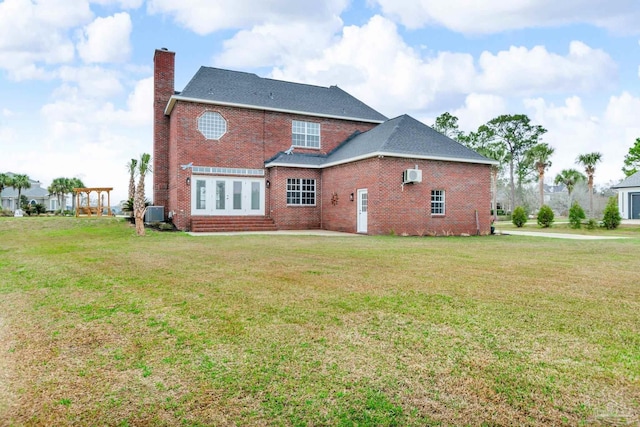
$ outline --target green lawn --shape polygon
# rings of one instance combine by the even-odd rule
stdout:
[[[446,425],[626,425],[640,422],[640,232],[631,230],[627,240],[582,241],[510,236],[462,237],[330,237],[261,235],[193,237],[180,233],[152,232],[140,239],[126,222],[110,219],[40,218],[0,218],[0,425]]]

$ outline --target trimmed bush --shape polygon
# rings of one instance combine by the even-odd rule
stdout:
[[[554,220],[554,214],[552,209],[547,205],[542,205],[538,213],[537,218],[537,222],[540,227],[547,228],[551,227]]]
[[[585,226],[586,229],[591,230],[596,229],[598,226],[598,222],[596,219],[592,218],[590,218],[587,222]]]
[[[513,210],[512,217],[512,221],[515,226],[519,228],[523,227],[524,225],[527,221],[527,214],[525,210],[522,206],[518,206]]]
[[[582,221],[587,218],[584,211],[577,201],[574,202],[569,210],[569,220],[571,228],[576,229],[581,228]]]
[[[618,203],[617,198],[618,197],[614,196],[609,198],[609,200],[604,210],[602,223],[604,227],[611,230],[617,228],[620,224],[621,220],[621,216],[618,207]]]

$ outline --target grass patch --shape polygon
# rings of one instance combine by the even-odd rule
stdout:
[[[627,230],[630,240],[578,241],[493,236],[464,238],[332,237],[294,236],[233,236],[191,237],[185,234],[149,231],[146,238],[138,238],[127,223],[111,219],[40,218],[0,219],[0,381],[0,418],[11,425],[144,425],[516,425],[578,425],[640,422],[640,294],[638,283],[639,232]]]

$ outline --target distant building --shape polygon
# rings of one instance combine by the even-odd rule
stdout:
[[[47,189],[41,187],[41,183],[38,181],[30,179],[31,188],[23,189],[22,188],[21,195],[26,197],[29,203],[33,205],[38,204],[42,204],[49,212],[58,209],[58,201],[55,195],[50,195]],[[17,189],[9,187],[4,189],[0,194],[1,208],[14,211],[19,207],[18,194]],[[16,174],[7,171],[8,176],[12,177]]]
[[[618,184],[611,188],[618,190],[618,202],[620,214],[623,219],[640,219],[640,172],[638,172],[628,177]]]

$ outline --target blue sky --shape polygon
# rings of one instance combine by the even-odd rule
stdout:
[[[430,125],[445,110],[459,117],[461,127],[467,132],[501,114],[524,114],[549,130],[543,139],[556,149],[548,181],[563,168],[575,167],[576,155],[599,150],[604,157],[596,172],[596,183],[602,185],[622,178],[622,161],[640,132],[640,3],[636,0],[482,0],[333,0],[310,2],[295,0],[2,0],[0,8],[0,170],[27,174],[47,186],[56,176],[79,177],[89,186],[113,186],[116,201],[126,197],[128,178],[124,164],[144,152],[152,152],[152,61],[154,49],[164,47],[176,52],[176,90],[181,90],[201,65],[253,72],[262,76],[326,86],[336,84],[389,117],[407,113]]]

